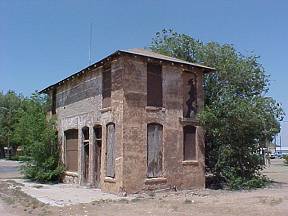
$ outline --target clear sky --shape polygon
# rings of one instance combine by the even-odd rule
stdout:
[[[269,94],[283,104],[284,109],[288,115],[288,77],[287,73],[288,63],[288,1],[282,0],[216,0],[189,0],[165,0],[125,0],[119,1],[97,0],[0,0],[0,90],[6,91],[11,89],[28,96],[35,90],[40,90],[87,66],[89,62],[89,36],[90,22],[93,26],[92,49],[92,63],[116,50],[122,49],[148,46],[154,34],[164,28],[172,28],[178,32],[188,34],[205,42],[212,41],[234,44],[238,50],[244,54],[254,53],[261,56],[260,60],[272,80]],[[283,143],[288,146],[288,122],[283,124],[283,129],[281,133]]]

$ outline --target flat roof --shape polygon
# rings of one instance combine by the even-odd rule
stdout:
[[[210,67],[194,63],[171,57],[157,53],[153,52],[150,50],[145,49],[141,48],[133,48],[135,49],[122,50],[118,50],[110,55],[91,65],[80,71],[75,73],[68,77],[52,85],[51,85],[40,91],[40,93],[45,93],[51,89],[58,86],[62,85],[63,83],[67,81],[83,74],[99,66],[105,61],[110,59],[111,58],[116,55],[120,55],[122,53],[133,55],[143,56],[143,57],[156,59],[180,64],[187,65],[191,66],[205,69],[209,71],[215,71],[215,68]]]

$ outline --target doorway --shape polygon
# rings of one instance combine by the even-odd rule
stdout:
[[[82,130],[83,138],[83,149],[84,153],[83,162],[84,167],[83,168],[83,182],[86,183],[88,182],[89,172],[89,129],[88,127],[84,127]]]
[[[101,161],[101,156],[102,138],[102,127],[101,125],[97,125],[93,128],[94,130],[94,135],[95,139],[94,144],[95,155],[94,160],[95,166],[95,186],[98,187],[99,187],[100,179]]]
[[[78,170],[78,130],[76,129],[71,129],[66,131],[65,132],[65,164],[67,171],[73,172],[77,172]]]

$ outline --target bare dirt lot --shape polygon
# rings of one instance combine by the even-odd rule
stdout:
[[[62,207],[52,206],[39,201],[23,192],[24,186],[18,181],[1,179],[1,168],[0,171],[0,215],[6,216],[43,215],[80,215],[117,215],[121,216],[132,215],[195,215],[199,216],[204,215],[237,215],[286,216],[288,215],[288,166],[284,166],[283,160],[277,159],[273,159],[271,167],[264,170],[264,173],[274,181],[269,187],[262,189],[245,191],[208,190],[210,189],[172,192],[164,192],[144,194],[140,194],[116,199],[113,195],[104,199],[96,199],[88,203],[65,205]]]

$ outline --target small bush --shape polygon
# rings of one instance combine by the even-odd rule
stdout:
[[[22,167],[22,171],[26,177],[32,180],[43,183],[48,182],[60,182],[61,175],[64,171],[64,167],[60,161],[60,153],[56,135],[53,124],[48,122],[47,127],[44,129],[42,138],[40,141],[36,141],[26,147],[25,151],[24,151],[27,156],[26,161]]]
[[[227,183],[228,188],[233,190],[248,189],[252,189],[265,187],[270,181],[267,177],[260,175],[259,176],[255,176],[251,178],[248,179],[240,177],[230,178],[228,182]]]
[[[61,176],[64,171],[64,166],[60,165],[58,165],[53,157],[49,157],[46,161],[41,164],[35,165],[30,162],[26,163],[22,168],[22,172],[24,173],[25,177],[38,182],[43,183],[52,182],[56,183],[60,181],[61,180]]]

